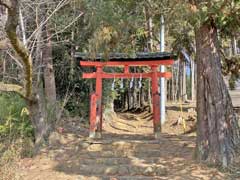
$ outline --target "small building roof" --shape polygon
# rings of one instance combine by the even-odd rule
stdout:
[[[174,54],[167,52],[154,52],[148,53],[144,52],[140,52],[132,54],[124,53],[110,53],[107,58],[103,53],[101,53],[96,55],[95,57],[90,55],[87,53],[76,52],[75,57],[77,60],[84,61],[94,60],[97,61],[104,61],[108,59],[110,61],[145,61],[164,60],[169,60],[176,59],[176,57]]]

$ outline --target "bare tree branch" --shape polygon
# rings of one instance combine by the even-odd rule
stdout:
[[[10,0],[0,0],[0,5],[1,5],[7,8],[11,8],[11,4]]]
[[[12,92],[16,93],[21,97],[27,101],[30,102],[34,102],[32,103],[36,102],[32,99],[29,99],[31,98],[25,96],[24,87],[20,86],[21,85],[11,84],[5,84],[7,83],[0,82],[0,92]]]
[[[48,22],[51,17],[63,7],[70,1],[68,0],[61,0],[58,4],[54,10],[47,18],[47,19],[42,22],[41,23],[30,36],[27,41],[29,41],[39,30],[41,28]]]
[[[23,63],[24,67],[25,79],[25,91],[26,95],[25,96],[30,99],[32,94],[32,60],[30,55],[28,51],[24,45],[19,39],[16,33],[17,25],[18,27],[19,17],[19,1],[17,0],[9,0],[7,1],[9,5],[8,7],[7,5],[8,13],[8,18],[5,27],[6,32],[8,37],[10,41],[12,46],[21,59]],[[0,5],[3,5],[2,1],[0,1]]]
[[[5,52],[13,59],[20,68],[23,68],[23,64],[22,66],[21,62],[19,62],[19,61],[15,56],[14,58],[14,54],[13,56],[9,51]]]
[[[2,39],[4,40],[0,40],[0,50],[6,50],[8,47],[8,40],[6,39]]]
[[[22,96],[23,98],[24,96],[24,88],[21,86],[13,84],[6,84],[2,82],[0,82],[0,91],[7,92],[15,92]]]

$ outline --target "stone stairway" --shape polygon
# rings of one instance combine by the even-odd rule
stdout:
[[[65,133],[59,136],[60,142],[52,146],[33,160],[30,165],[21,165],[22,169],[21,173],[24,180],[114,180],[192,180],[199,179],[206,180],[211,179],[218,180],[227,179],[215,169],[207,168],[196,163],[193,159],[193,155],[195,143],[195,138],[191,136],[162,133],[159,139],[154,138],[152,132],[152,122],[148,119],[146,115],[127,116],[119,114],[117,118],[112,121],[104,123],[104,131],[102,140],[93,140],[86,138],[88,133],[88,129],[74,130],[74,123],[69,123],[69,127],[65,123]]]
[[[147,141],[143,138],[142,142],[138,137],[139,140],[130,140],[126,141],[111,139],[110,141],[106,140],[104,141],[86,142],[80,145],[76,151],[76,154],[72,156],[72,158],[65,159],[68,163],[61,164],[57,168],[58,171],[64,171],[70,173],[76,173],[80,175],[78,179],[116,179],[120,180],[122,179],[126,180],[139,179],[157,179],[164,178],[168,173],[168,168],[164,165],[164,161],[161,157],[163,152],[159,151],[161,144],[164,145],[164,143],[157,140],[153,140]]]
[[[167,168],[162,163],[160,158],[162,154],[159,150],[164,141],[155,140],[152,135],[152,126],[151,121],[148,122],[140,120],[131,116],[129,121],[119,118],[109,122],[104,122],[104,128],[105,132],[103,138],[100,140],[86,140],[78,145],[74,155],[64,160],[70,163],[63,163],[57,167],[57,171],[63,171],[74,174],[75,173],[80,175],[78,179],[109,179],[118,180],[125,179],[123,180],[141,179],[143,180],[163,177],[167,175]],[[141,123],[150,125],[142,130],[140,126]],[[138,134],[136,134],[136,130],[138,130]]]

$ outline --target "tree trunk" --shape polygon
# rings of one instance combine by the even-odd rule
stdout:
[[[147,47],[148,51],[152,52],[153,50],[153,24],[151,14],[149,10],[149,9],[148,5],[145,5],[144,7],[145,13],[146,23],[146,27],[148,34],[148,38]]]
[[[44,85],[46,97],[49,105],[54,106],[56,105],[56,93],[55,78],[53,66],[52,57],[52,46],[50,38],[50,33],[48,29],[48,25],[46,24],[43,29],[43,36],[45,41],[46,39],[47,43],[44,45],[43,50],[43,56],[44,74]]]
[[[137,89],[137,81],[136,83],[137,79],[134,80],[133,94],[133,109],[136,109],[138,105],[138,93],[136,87]]]
[[[130,97],[129,96],[129,90],[127,90],[125,96],[126,97],[125,102],[125,110],[129,110],[130,109],[129,106]]]
[[[41,147],[46,141],[50,134],[53,129],[53,125],[47,117],[48,117],[48,112],[46,108],[46,97],[44,96],[43,79],[43,68],[41,68],[43,65],[42,50],[43,32],[41,27],[39,27],[40,22],[37,21],[37,26],[39,29],[37,33],[36,54],[36,56],[34,64],[34,68],[36,72],[37,76],[33,79],[36,79],[33,84],[33,96],[34,102],[29,102],[28,104],[30,112],[31,121],[33,125],[34,129],[35,139],[35,154],[39,151]],[[39,14],[36,15],[39,16]]]
[[[145,100],[145,92],[143,86],[140,90],[140,107],[144,107],[148,105],[146,103]]]
[[[149,12],[149,8],[147,4],[144,7],[145,16],[146,24],[146,31],[148,32],[148,36],[147,49],[148,52],[152,52],[153,50],[153,23],[150,11]],[[151,86],[151,82],[149,78],[147,81],[148,85],[147,94],[148,92],[148,100],[149,108],[149,112],[152,112],[153,111],[152,102]],[[150,3],[152,2],[148,1],[147,0],[148,4],[152,4]]]
[[[195,99],[195,63],[192,59],[191,62],[191,96],[193,102]]]
[[[178,81],[178,90],[179,100],[182,100],[183,98],[183,63],[181,59],[179,59],[179,63],[178,76],[179,76]]]
[[[38,103],[43,99],[33,90],[36,89],[40,92],[39,88],[33,88],[34,84],[33,83],[33,73],[32,58],[30,55],[30,53],[26,47],[22,42],[17,35],[16,30],[18,25],[19,19],[19,0],[10,0],[6,5],[0,1],[0,5],[4,5],[8,10],[8,18],[7,22],[5,26],[6,32],[13,48],[16,52],[19,57],[20,57],[21,61],[20,63],[23,65],[24,79],[24,87],[17,85],[7,85],[1,84],[0,91],[13,91],[21,95],[27,102],[30,113],[30,117],[34,130],[35,134],[36,150],[38,150],[41,143],[44,138],[47,138],[49,129],[47,127],[48,125],[43,113],[41,103]]]
[[[128,109],[129,111],[132,107],[133,102],[132,101],[132,92],[130,91],[132,91],[130,87],[128,89]]]
[[[175,74],[175,70],[173,65],[172,70],[172,76],[173,74],[171,81],[171,94],[172,94],[171,99],[174,103],[175,100],[175,82],[174,84],[175,80],[175,77],[176,79]]]
[[[28,102],[28,106],[30,113],[30,117],[32,124],[34,128],[34,135],[35,141],[34,154],[37,154],[42,146],[44,144],[45,144],[49,136],[53,129],[53,125],[47,117],[48,114],[47,113],[45,105],[45,100],[43,92],[43,86],[42,88],[41,85],[37,87],[39,88],[34,89],[37,91],[33,94],[36,94],[34,101],[30,101]]]
[[[186,71],[186,65],[185,61],[182,62],[183,66],[183,70],[182,74],[183,72],[182,77],[183,77],[182,84],[183,82],[182,87],[182,94],[183,98],[182,96],[184,102],[187,101],[187,86]]]
[[[233,56],[237,55],[237,41],[235,36],[233,35],[231,39],[232,53]]]
[[[22,40],[25,47],[27,47],[27,45],[26,32],[25,28],[23,16],[21,9],[20,7],[19,12],[19,18],[21,27],[22,35]]]
[[[125,90],[124,91],[124,111],[129,109],[129,91],[128,93],[129,89],[125,87],[129,86],[128,85],[128,80],[127,79],[123,81],[124,83]]]
[[[175,95],[175,100],[179,101],[177,100],[179,100],[179,96],[180,92],[179,94],[180,85],[179,87],[180,73],[179,75],[180,69],[179,71],[180,67],[180,60],[178,60],[177,64],[176,77],[175,88],[176,86]]]
[[[147,92],[148,90],[147,94],[148,92],[148,97],[149,111],[150,113],[153,112],[152,100],[151,87],[151,80],[149,79],[147,80],[148,86]]]
[[[69,78],[71,82],[72,80],[73,82],[74,77],[74,73],[75,59],[75,45],[73,44],[75,36],[75,33],[73,28],[71,35],[71,43],[72,41],[71,48],[71,52],[70,67],[70,74],[69,72],[70,76]]]
[[[205,23],[200,26],[200,28],[196,30],[197,64],[197,115],[198,113],[197,122],[197,139],[196,156],[199,161],[206,161],[212,164],[217,164],[225,167],[232,163],[239,147],[239,128],[237,116],[234,112],[233,107],[229,93],[223,79],[221,71],[220,57],[218,52],[217,39],[217,31],[214,25],[209,23]]]

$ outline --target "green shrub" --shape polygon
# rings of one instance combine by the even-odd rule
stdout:
[[[6,139],[12,140],[20,137],[24,138],[25,137],[33,137],[33,129],[30,122],[29,117],[29,113],[26,107],[26,103],[25,102],[22,98],[17,95],[13,93],[4,93],[0,94],[0,138],[1,140]]]
[[[236,83],[239,78],[239,76],[234,74],[231,74],[230,78],[229,79],[229,86],[230,90],[234,90],[236,87]]]

